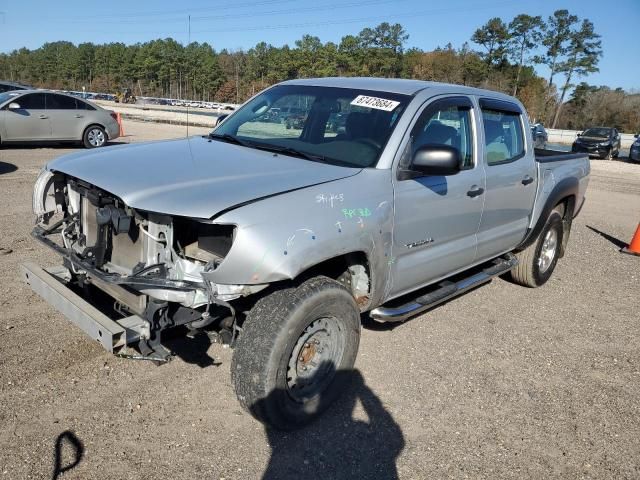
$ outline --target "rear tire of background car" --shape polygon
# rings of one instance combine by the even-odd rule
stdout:
[[[520,252],[516,253],[519,263],[510,273],[513,281],[523,286],[534,288],[542,285],[547,282],[554,270],[558,260],[563,238],[563,222],[562,217],[557,210],[553,210],[549,216],[540,234],[534,243]]]
[[[616,158],[616,160],[619,156],[620,150],[618,149],[614,152],[613,157],[614,158]]]
[[[101,127],[97,125],[90,125],[85,131],[83,135],[83,145],[87,148],[98,148],[106,145],[107,140],[107,136],[105,130]]]
[[[232,381],[239,401],[250,414],[263,423],[282,430],[298,428],[314,420],[340,395],[348,383],[357,353],[360,335],[360,312],[353,297],[342,284],[326,277],[314,277],[299,286],[276,291],[259,300],[249,313],[243,325],[231,363]]]

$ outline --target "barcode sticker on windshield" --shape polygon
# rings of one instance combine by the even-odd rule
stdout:
[[[351,105],[371,108],[381,110],[387,111],[391,111],[395,109],[401,102],[376,97],[372,97],[363,95],[358,95],[351,103]]]

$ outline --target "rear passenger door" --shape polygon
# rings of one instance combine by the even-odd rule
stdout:
[[[392,283],[389,297],[397,296],[423,286],[469,266],[474,261],[476,250],[476,235],[482,215],[484,183],[484,169],[478,158],[473,104],[469,98],[463,95],[435,100],[424,108],[401,146],[403,155],[394,178],[394,202],[395,206],[392,256],[390,260]],[[462,160],[461,169],[457,174],[446,176],[426,176],[406,178],[397,174],[409,167],[414,154],[423,145],[443,145],[455,147],[460,151]]]
[[[3,141],[46,141],[51,139],[51,132],[49,120],[45,106],[45,93],[31,93],[17,97],[17,99],[11,101],[20,104],[20,109],[9,109],[8,105],[4,107],[5,127],[6,135]]]
[[[46,93],[46,104],[47,112],[50,118],[52,133],[51,135],[53,140],[79,140],[81,136],[81,128],[80,123],[82,120],[82,111],[76,111],[76,99],[68,96],[50,93]]]
[[[511,250],[521,242],[527,232],[535,198],[537,183],[536,165],[532,147],[526,145],[525,124],[520,107],[513,103],[490,99],[480,99],[484,138],[484,161],[486,173],[486,188],[484,210],[478,234],[478,260],[488,259]]]

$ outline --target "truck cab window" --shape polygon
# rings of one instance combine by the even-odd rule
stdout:
[[[419,148],[426,145],[445,145],[457,148],[460,152],[463,163],[462,168],[473,168],[473,149],[471,137],[471,112],[469,107],[449,105],[434,109],[427,108],[420,117],[412,132],[412,157]]]
[[[486,151],[486,157],[488,165],[495,165],[514,161],[524,156],[525,151],[522,125],[519,114],[511,112],[506,112],[487,109],[483,109],[482,114],[484,126]]]

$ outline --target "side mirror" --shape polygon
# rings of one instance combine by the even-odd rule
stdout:
[[[457,174],[460,170],[461,160],[461,155],[459,150],[453,147],[445,145],[426,145],[421,147],[415,152],[411,166],[411,170],[419,172],[425,175],[440,175],[444,176]]]
[[[11,110],[17,110],[21,109],[21,106],[16,102],[12,102],[8,105],[8,109]]]
[[[634,138],[638,138],[640,135],[640,134],[636,134],[635,133]]]
[[[222,123],[229,115],[227,114],[223,114],[218,117],[216,121],[215,126],[216,127]]]
[[[580,137],[582,134],[582,132],[578,132],[577,135],[577,137]]]

